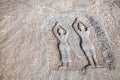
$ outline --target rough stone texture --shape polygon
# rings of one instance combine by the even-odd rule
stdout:
[[[120,50],[120,0],[0,0],[0,80],[120,80],[120,54],[119,56]],[[85,25],[89,26],[91,30],[90,39],[91,39],[96,51],[98,60],[100,65],[104,65],[104,68],[100,68],[92,69],[88,70],[86,74],[82,74],[81,69],[83,66],[87,64],[87,61],[78,44],[79,40],[77,35],[75,35],[75,33],[71,27],[76,17],[80,19]],[[68,40],[71,50],[72,65],[67,68],[69,69],[65,70],[61,70],[57,69],[57,66],[60,62],[60,56],[58,51],[57,50],[57,41],[51,31],[56,21],[63,25],[68,29],[69,29],[70,33]],[[112,60],[112,64],[116,67],[113,71],[108,69],[109,67],[107,62],[104,62],[104,59],[109,62],[109,60]],[[79,54],[78,57],[75,55]]]

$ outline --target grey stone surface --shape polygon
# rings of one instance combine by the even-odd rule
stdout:
[[[0,80],[120,80],[120,54],[119,56],[120,50],[120,0],[0,0]],[[99,65],[104,66],[101,68],[91,68],[86,70],[86,74],[81,71],[84,66],[88,64],[86,57],[79,44],[81,40],[72,27],[76,17],[87,26],[90,30],[90,38],[91,42],[94,46]],[[52,29],[56,22],[61,25],[65,28],[69,30],[68,42],[70,49],[71,57],[72,61],[70,66],[66,69],[59,69],[58,66],[61,63],[60,58],[60,54],[57,46],[58,42],[52,32]]]

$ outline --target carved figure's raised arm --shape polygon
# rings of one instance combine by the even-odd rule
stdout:
[[[77,19],[77,17],[72,25],[73,28],[78,35],[80,35],[81,32],[79,28],[79,21]]]
[[[80,25],[82,28],[83,26],[85,30],[89,35],[90,33],[90,29],[88,25],[87,27],[84,23],[80,22],[81,23]]]
[[[59,27],[58,22],[56,22],[52,29],[52,31],[54,35],[57,39],[58,40],[60,40],[60,36],[57,31]]]
[[[80,30],[82,27],[86,33],[87,32],[89,35],[90,33],[90,28],[83,23],[84,22],[79,21],[79,26]]]
[[[61,28],[64,32],[64,36],[68,36],[69,31],[63,27],[61,26],[58,27]]]

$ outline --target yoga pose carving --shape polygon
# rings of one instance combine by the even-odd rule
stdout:
[[[90,40],[89,36],[90,34],[90,29],[79,20],[78,21],[76,17],[75,21],[72,26],[74,30],[81,40],[80,41],[80,45],[81,49],[85,55],[88,61],[88,64],[84,67],[83,67],[82,71],[84,69],[85,70],[89,67],[97,67],[98,66],[98,62],[96,58],[96,55],[94,47],[91,41]]]
[[[71,64],[70,51],[69,46],[67,41],[68,35],[69,34],[68,30],[64,28],[56,22],[54,28],[53,26],[52,31],[55,37],[57,38],[58,42],[57,48],[58,48],[60,54],[60,58],[61,64],[57,67],[60,68],[58,67],[67,68],[67,66]]]

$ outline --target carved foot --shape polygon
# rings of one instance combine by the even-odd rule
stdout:
[[[62,64],[61,62],[58,66],[58,70],[59,68],[60,70],[63,69],[67,69],[67,65],[64,65],[66,64],[62,62]]]
[[[60,69],[58,70],[64,70],[68,68],[66,66],[62,66],[58,68]]]
[[[100,65],[95,65],[95,68],[104,68],[104,66]]]
[[[108,68],[110,69],[108,70],[114,70],[116,68],[114,64],[110,64]]]
[[[60,69],[67,69],[69,65],[70,67],[71,63],[67,62],[65,62],[61,63],[58,67]]]
[[[95,68],[97,68],[95,66],[91,65],[87,65],[81,69],[82,74],[86,74],[88,69]]]

